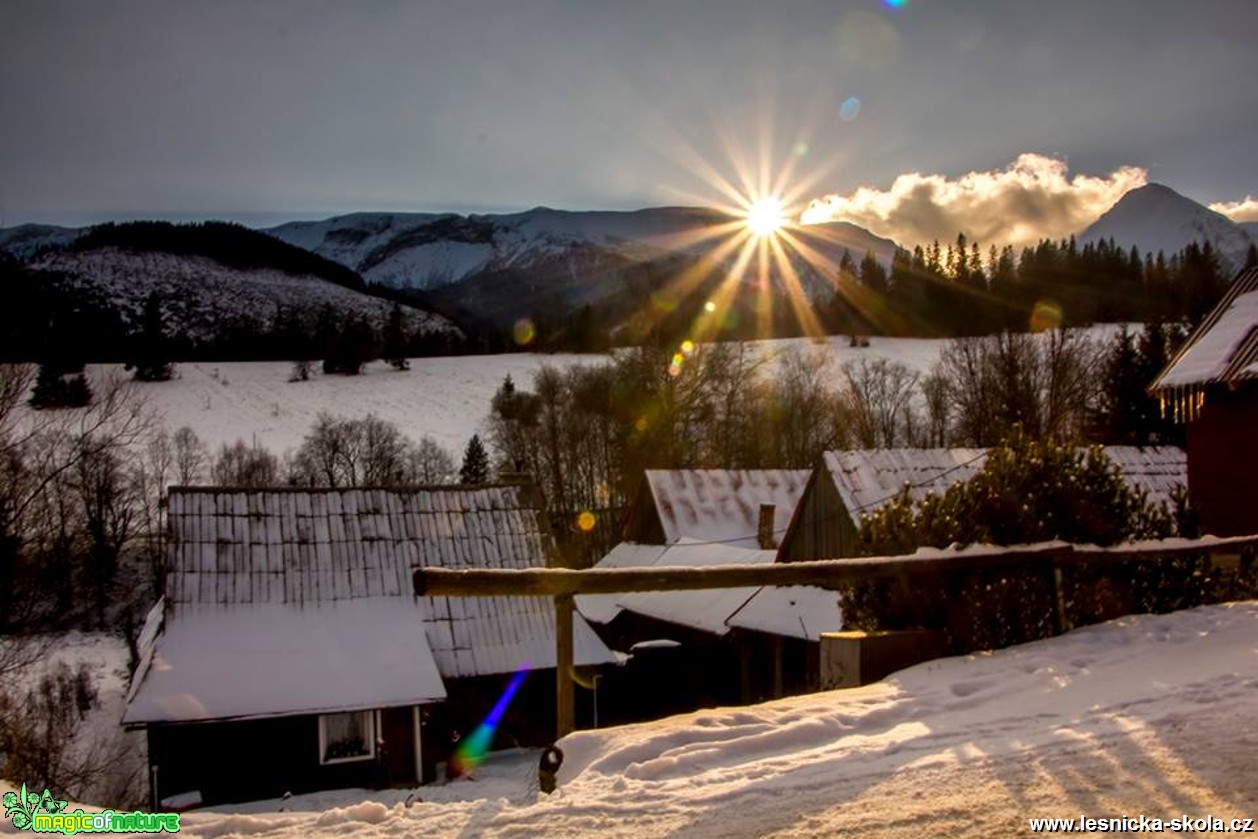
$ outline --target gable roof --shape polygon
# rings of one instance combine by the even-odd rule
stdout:
[[[824,453],[823,462],[849,514],[857,521],[860,515],[873,512],[894,498],[907,486],[914,500],[919,501],[929,493],[940,494],[953,484],[970,480],[984,467],[988,449],[982,448],[902,449],[871,449]],[[1145,490],[1151,503],[1173,505],[1172,492],[1177,487],[1187,487],[1187,459],[1184,450],[1174,447],[1104,446],[1103,451],[1115,463],[1130,486]]]
[[[1195,387],[1218,383],[1231,383],[1248,379],[1258,379],[1258,267],[1243,270],[1232,282],[1221,300],[1196,328],[1150,387],[1150,391],[1164,391],[1176,388]]]
[[[842,451],[828,451],[823,454],[823,461],[849,514],[856,520],[860,514],[874,511],[899,494],[907,485],[914,500],[919,500],[930,493],[940,494],[954,483],[968,480],[981,470],[988,450],[981,448],[951,448],[917,449],[898,448]]]
[[[738,470],[692,469],[688,470],[646,470],[645,477],[664,535],[665,543],[674,543],[683,538],[759,548],[758,533],[760,505],[774,505],[774,532],[780,537],[789,524],[793,512],[804,492],[811,470]]]
[[[169,503],[169,541],[164,628],[152,634],[151,664],[141,673],[125,721],[136,722],[295,713],[317,706],[409,704],[446,695],[442,679],[495,674],[556,666],[553,601],[545,597],[414,598],[411,577],[415,567],[539,568],[548,564],[550,538],[531,490],[516,485],[472,488],[255,490],[172,488]],[[574,620],[575,661],[579,664],[610,663],[615,657],[579,617]],[[281,693],[243,691],[238,700],[215,702],[211,688],[252,674]],[[317,685],[344,681],[301,677],[307,666],[336,670],[348,658],[344,688],[332,691]],[[253,666],[246,637],[285,660],[274,670]],[[224,633],[210,631],[227,620],[242,628]],[[201,709],[180,696],[191,693]],[[320,650],[330,659],[319,665]]]

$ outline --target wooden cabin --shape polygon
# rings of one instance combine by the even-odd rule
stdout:
[[[146,728],[153,804],[188,794],[207,805],[349,786],[412,785],[433,780],[449,755],[454,733],[468,734],[483,720],[515,672],[529,672],[497,730],[498,744],[548,743],[554,732],[555,626],[552,600],[543,597],[415,598],[411,574],[416,567],[536,568],[551,565],[552,546],[535,493],[520,485],[413,489],[272,489],[173,488],[169,497],[169,543],[163,599],[152,610],[140,639],[141,660],[132,681],[123,725]],[[574,617],[575,663],[583,665],[609,664],[617,659],[579,616]]]
[[[901,448],[825,452],[805,491],[779,547],[778,561],[799,561],[857,556],[859,552],[858,536],[861,518],[890,501],[907,487],[915,499],[944,492],[950,485],[970,479],[982,469],[988,451],[982,448],[907,449]],[[1153,503],[1173,506],[1173,493],[1189,481],[1185,451],[1174,447],[1107,446],[1103,450],[1115,462],[1130,486],[1144,490]]]
[[[1258,266],[1240,272],[1216,307],[1205,317],[1149,388],[1160,397],[1164,412],[1187,424],[1187,477],[1190,502],[1205,533],[1223,536],[1258,534],[1258,481],[1254,481],[1258,465]]]

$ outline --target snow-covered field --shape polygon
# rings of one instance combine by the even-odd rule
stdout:
[[[926,663],[866,688],[808,695],[750,707],[708,710],[648,724],[574,733],[560,742],[567,755],[556,795],[539,794],[532,771],[536,752],[506,752],[482,768],[477,779],[415,790],[418,800],[406,807],[407,791],[343,791],[185,814],[180,835],[197,836],[613,836],[985,836],[1029,833],[1028,818],[1215,817],[1226,819],[1258,817],[1258,604],[1243,602],[1160,616],[1133,616],[1009,650]]]
[[[278,454],[297,447],[322,410],[345,417],[362,417],[370,413],[397,425],[412,440],[428,434],[458,459],[472,434],[483,430],[492,397],[509,373],[519,388],[531,389],[534,374],[544,365],[566,368],[578,364],[598,364],[607,357],[595,355],[517,353],[513,354],[413,359],[410,371],[397,371],[383,362],[373,362],[357,377],[315,375],[309,382],[289,382],[292,366],[289,362],[207,362],[178,364],[174,381],[135,385],[169,430],[189,425],[212,450],[240,439],[257,442]],[[804,339],[776,339],[752,343],[758,352],[779,353],[793,347],[830,356],[834,375],[847,360],[887,358],[904,364],[917,373],[928,373],[946,342],[928,339],[873,338],[868,348],[851,348],[844,337],[832,337],[818,344]],[[94,382],[124,374],[118,365],[91,365],[88,370]],[[1116,327],[1100,326],[1090,330],[1097,339],[1110,336]]]

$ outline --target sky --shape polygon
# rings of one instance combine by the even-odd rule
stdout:
[[[1080,229],[1132,186],[1155,180],[1240,218],[1258,218],[1258,157],[1252,153],[1252,116],[1258,109],[1257,4],[1249,0],[1061,2],[940,2],[936,0],[711,0],[431,2],[296,0],[173,2],[162,0],[0,0],[0,227],[29,222],[80,224],[109,219],[222,217],[259,224],[364,210],[506,212],[542,205],[577,210],[730,203],[732,195],[782,194],[792,214],[853,220],[885,235],[964,226],[980,239]]]

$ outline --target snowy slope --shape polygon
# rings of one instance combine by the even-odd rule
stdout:
[[[520,388],[531,389],[535,373],[544,365],[566,368],[578,364],[601,364],[608,358],[600,355],[516,354],[412,359],[410,371],[398,371],[382,362],[369,363],[361,376],[316,375],[308,382],[288,382],[292,364],[284,361],[180,363],[176,368],[176,379],[161,383],[134,383],[138,392],[168,430],[188,425],[213,449],[238,439],[255,440],[278,454],[297,447],[322,411],[357,418],[371,413],[396,425],[413,440],[428,435],[458,456],[474,433],[485,434],[491,399],[508,374]],[[820,348],[837,363],[857,357],[884,357],[899,361],[924,374],[932,366],[945,342],[931,339],[874,338],[870,348],[851,349],[846,338],[831,338]],[[777,354],[791,346],[814,347],[805,339],[776,339],[752,344],[760,352]],[[99,364],[87,367],[94,385],[125,374],[120,365]]]
[[[272,269],[242,269],[227,267],[205,256],[189,256],[158,252],[135,252],[107,247],[83,251],[52,251],[27,263],[30,269],[60,274],[80,293],[109,301],[130,327],[137,328],[148,295],[157,294],[162,301],[169,327],[180,335],[196,339],[208,338],[236,322],[251,323],[262,329],[270,328],[280,308],[314,313],[329,304],[341,315],[362,315],[379,324],[385,320],[393,304],[311,275],[295,275]],[[441,316],[415,309],[407,309],[411,328],[424,331],[455,330],[453,324]]]
[[[298,447],[322,411],[348,417],[363,417],[370,413],[394,424],[412,440],[429,435],[457,457],[475,432],[485,436],[491,399],[508,374],[519,388],[531,390],[535,373],[545,364],[563,369],[578,364],[602,364],[608,357],[600,355],[518,353],[514,354],[411,359],[410,371],[398,371],[381,361],[368,364],[361,376],[316,375],[308,382],[289,382],[292,363],[281,361],[241,362],[193,362],[177,364],[174,381],[132,385],[161,423],[171,431],[188,425],[212,448],[241,439],[257,442],[278,454]],[[928,375],[946,340],[874,337],[868,348],[851,348],[846,338],[832,337],[819,344],[805,339],[775,339],[749,343],[754,351],[777,359],[791,347],[828,356],[833,374],[848,360],[884,358],[904,364],[915,373]],[[125,377],[121,365],[89,364],[88,373],[96,390],[111,377]],[[1114,326],[1099,326],[1088,330],[1093,339],[1105,341],[1118,329]]]
[[[80,228],[71,228],[49,225],[26,224],[9,228],[0,228],[0,252],[6,253],[19,260],[24,260],[43,248],[59,248],[69,245],[84,231]]]
[[[1231,271],[1243,265],[1247,249],[1254,239],[1244,228],[1226,217],[1160,184],[1150,184],[1130,191],[1077,238],[1081,244],[1111,238],[1121,247],[1137,246],[1143,255],[1161,250],[1168,256],[1192,242],[1208,241],[1217,252],[1229,261]]]
[[[1225,819],[1258,817],[1258,732],[1250,723],[1258,709],[1258,603],[1246,602],[1159,616],[1135,616],[995,653],[925,663],[866,688],[808,695],[750,707],[707,710],[646,724],[575,733],[559,742],[566,754],[557,795],[540,795],[526,754],[509,752],[485,767],[485,778],[416,790],[413,807],[402,804],[408,792],[349,790],[184,814],[181,836],[330,837],[565,836],[646,837],[1027,835],[1029,818],[1216,816]]]

